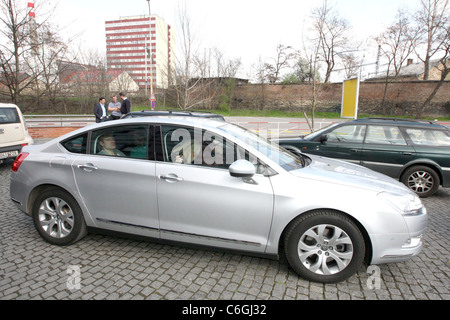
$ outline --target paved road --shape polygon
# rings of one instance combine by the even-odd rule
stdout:
[[[299,278],[288,266],[285,261],[276,261],[237,254],[153,243],[149,241],[141,241],[98,235],[89,235],[73,246],[61,247],[49,245],[40,238],[34,228],[31,218],[18,211],[9,198],[9,183],[11,162],[0,164],[0,300],[23,299],[106,299],[149,299],[156,300],[165,299],[214,300],[218,299],[281,300],[325,299],[336,300],[361,299],[374,300],[406,300],[413,299],[436,300],[450,300],[450,257],[449,253],[450,215],[450,189],[442,189],[433,197],[425,200],[430,216],[429,228],[425,238],[425,248],[419,256],[408,262],[380,266],[378,278],[377,272],[369,274],[365,268],[345,282],[327,285],[312,283]]]

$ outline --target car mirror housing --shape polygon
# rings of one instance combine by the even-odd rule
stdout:
[[[254,165],[250,162],[246,160],[241,159],[236,161],[230,165],[229,170],[231,176],[236,177],[248,178],[251,177],[256,174],[256,169]]]
[[[328,136],[325,134],[324,134],[319,137],[319,141],[322,143],[326,142],[328,140]]]

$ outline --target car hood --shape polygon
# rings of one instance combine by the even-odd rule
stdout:
[[[362,188],[369,189],[378,192],[386,191],[398,194],[410,194],[411,192],[405,185],[392,178],[364,167],[339,160],[318,156],[308,155],[312,160],[310,165],[302,169],[291,171],[294,176],[316,180],[326,181],[326,182],[349,186],[361,189]]]

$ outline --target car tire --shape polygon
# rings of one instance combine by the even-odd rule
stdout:
[[[427,166],[413,166],[405,171],[402,176],[401,181],[404,184],[418,195],[419,197],[424,198],[428,197],[434,194],[438,189],[440,184],[440,180],[439,176],[436,171]]]
[[[289,225],[286,234],[284,244],[286,257],[290,265],[299,276],[309,281],[324,283],[336,283],[347,279],[356,273],[363,263],[365,255],[365,243],[364,238],[361,232],[354,222],[347,216],[338,212],[327,210],[321,210],[304,214],[300,216]]]
[[[34,225],[40,235],[49,243],[63,246],[72,244],[84,237],[87,233],[86,224],[80,207],[75,199],[68,193],[58,188],[50,188],[42,192],[36,199],[33,205],[32,214]]]

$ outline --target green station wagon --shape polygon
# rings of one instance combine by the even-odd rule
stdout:
[[[433,122],[417,120],[386,118],[363,118],[342,123],[337,123],[301,138],[293,138],[277,139],[278,143],[290,151],[324,156],[352,162],[385,174],[401,181],[421,197],[427,197],[435,193],[441,184],[444,187],[450,187],[450,128]]]

